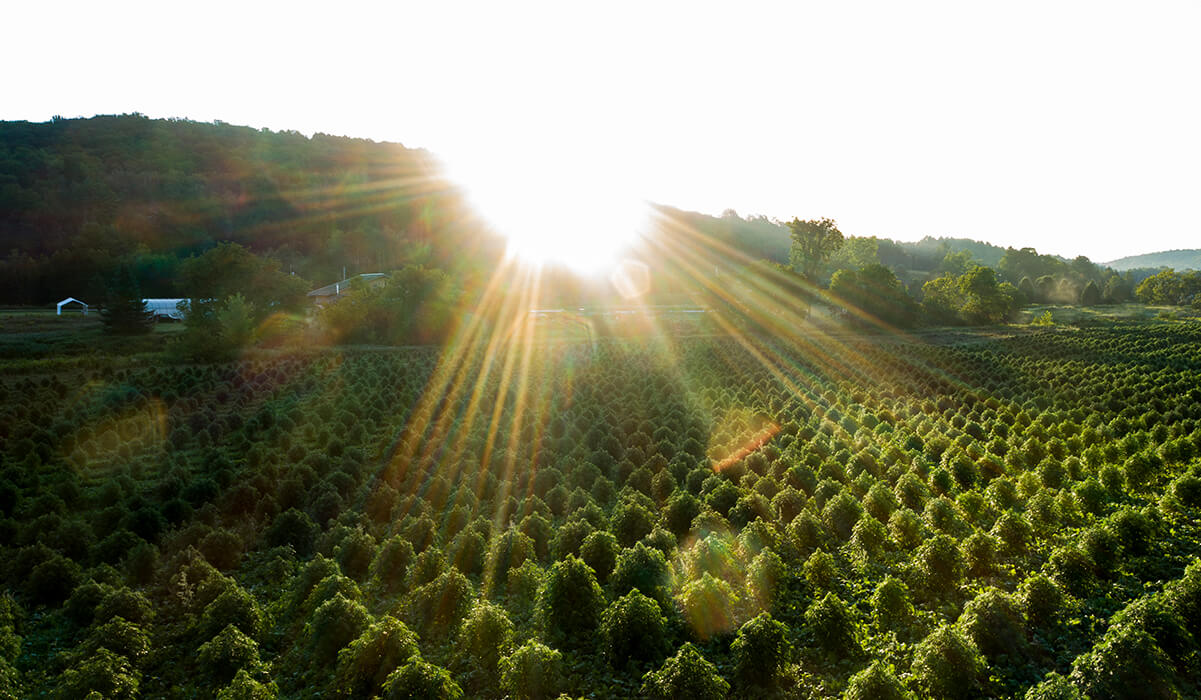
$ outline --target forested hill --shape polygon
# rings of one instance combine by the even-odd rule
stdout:
[[[475,264],[495,251],[495,241],[483,235],[456,191],[443,178],[431,154],[396,144],[318,134],[314,136],[180,120],[153,120],[136,114],[78,119],[56,119],[48,123],[0,122],[0,303],[43,303],[70,295],[99,294],[94,281],[110,274],[115,261],[136,257],[139,276],[147,295],[170,295],[178,262],[221,241],[232,241],[277,260],[283,270],[321,283],[338,278],[344,265],[349,272],[388,270],[416,255],[445,267]]]
[[[1201,270],[1201,249],[1179,249],[1124,257],[1104,264],[1114,269],[1121,271],[1144,268],[1172,268],[1178,270]]]

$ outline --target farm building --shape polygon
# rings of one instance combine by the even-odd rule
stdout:
[[[69,297],[57,303],[57,310],[56,314],[62,316],[63,308],[75,304],[80,306],[83,314],[87,315],[89,308],[88,304],[72,297]]]
[[[181,321],[184,320],[184,313],[178,308],[181,302],[188,302],[188,299],[178,298],[151,298],[149,299],[143,299],[146,305],[147,311],[153,314],[156,319],[169,319]]]
[[[317,307],[321,307],[336,301],[346,294],[355,286],[359,284],[366,286],[375,286],[385,284],[388,276],[384,273],[363,273],[311,291],[307,295]]]

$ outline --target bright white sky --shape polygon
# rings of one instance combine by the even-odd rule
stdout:
[[[605,3],[436,2],[375,4],[353,2],[88,2],[14,3],[5,9],[0,120],[131,112],[397,141],[436,152],[483,197],[522,202],[521,189],[569,200],[584,219],[611,202],[644,199],[716,214],[727,208],[784,219],[832,216],[846,234],[906,239],[953,235],[1103,261],[1129,254],[1201,245],[1201,2],[1039,2]]]

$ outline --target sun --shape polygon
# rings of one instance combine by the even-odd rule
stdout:
[[[518,152],[483,152],[450,162],[450,177],[464,188],[472,205],[507,241],[508,254],[535,265],[558,264],[584,275],[609,273],[620,261],[623,254],[643,234],[651,216],[647,204],[627,189],[622,173],[601,164],[605,161],[551,149],[525,150]]]

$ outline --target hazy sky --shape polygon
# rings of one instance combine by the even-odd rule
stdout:
[[[640,198],[716,214],[727,208],[784,219],[829,216],[848,234],[910,239],[950,234],[1103,261],[1122,255],[1201,244],[1201,2],[1068,2],[578,3],[273,3],[94,2],[16,3],[6,9],[0,120],[131,112],[397,141],[436,152],[473,187],[510,202],[538,202],[522,193],[564,194],[582,217],[617,198]]]

